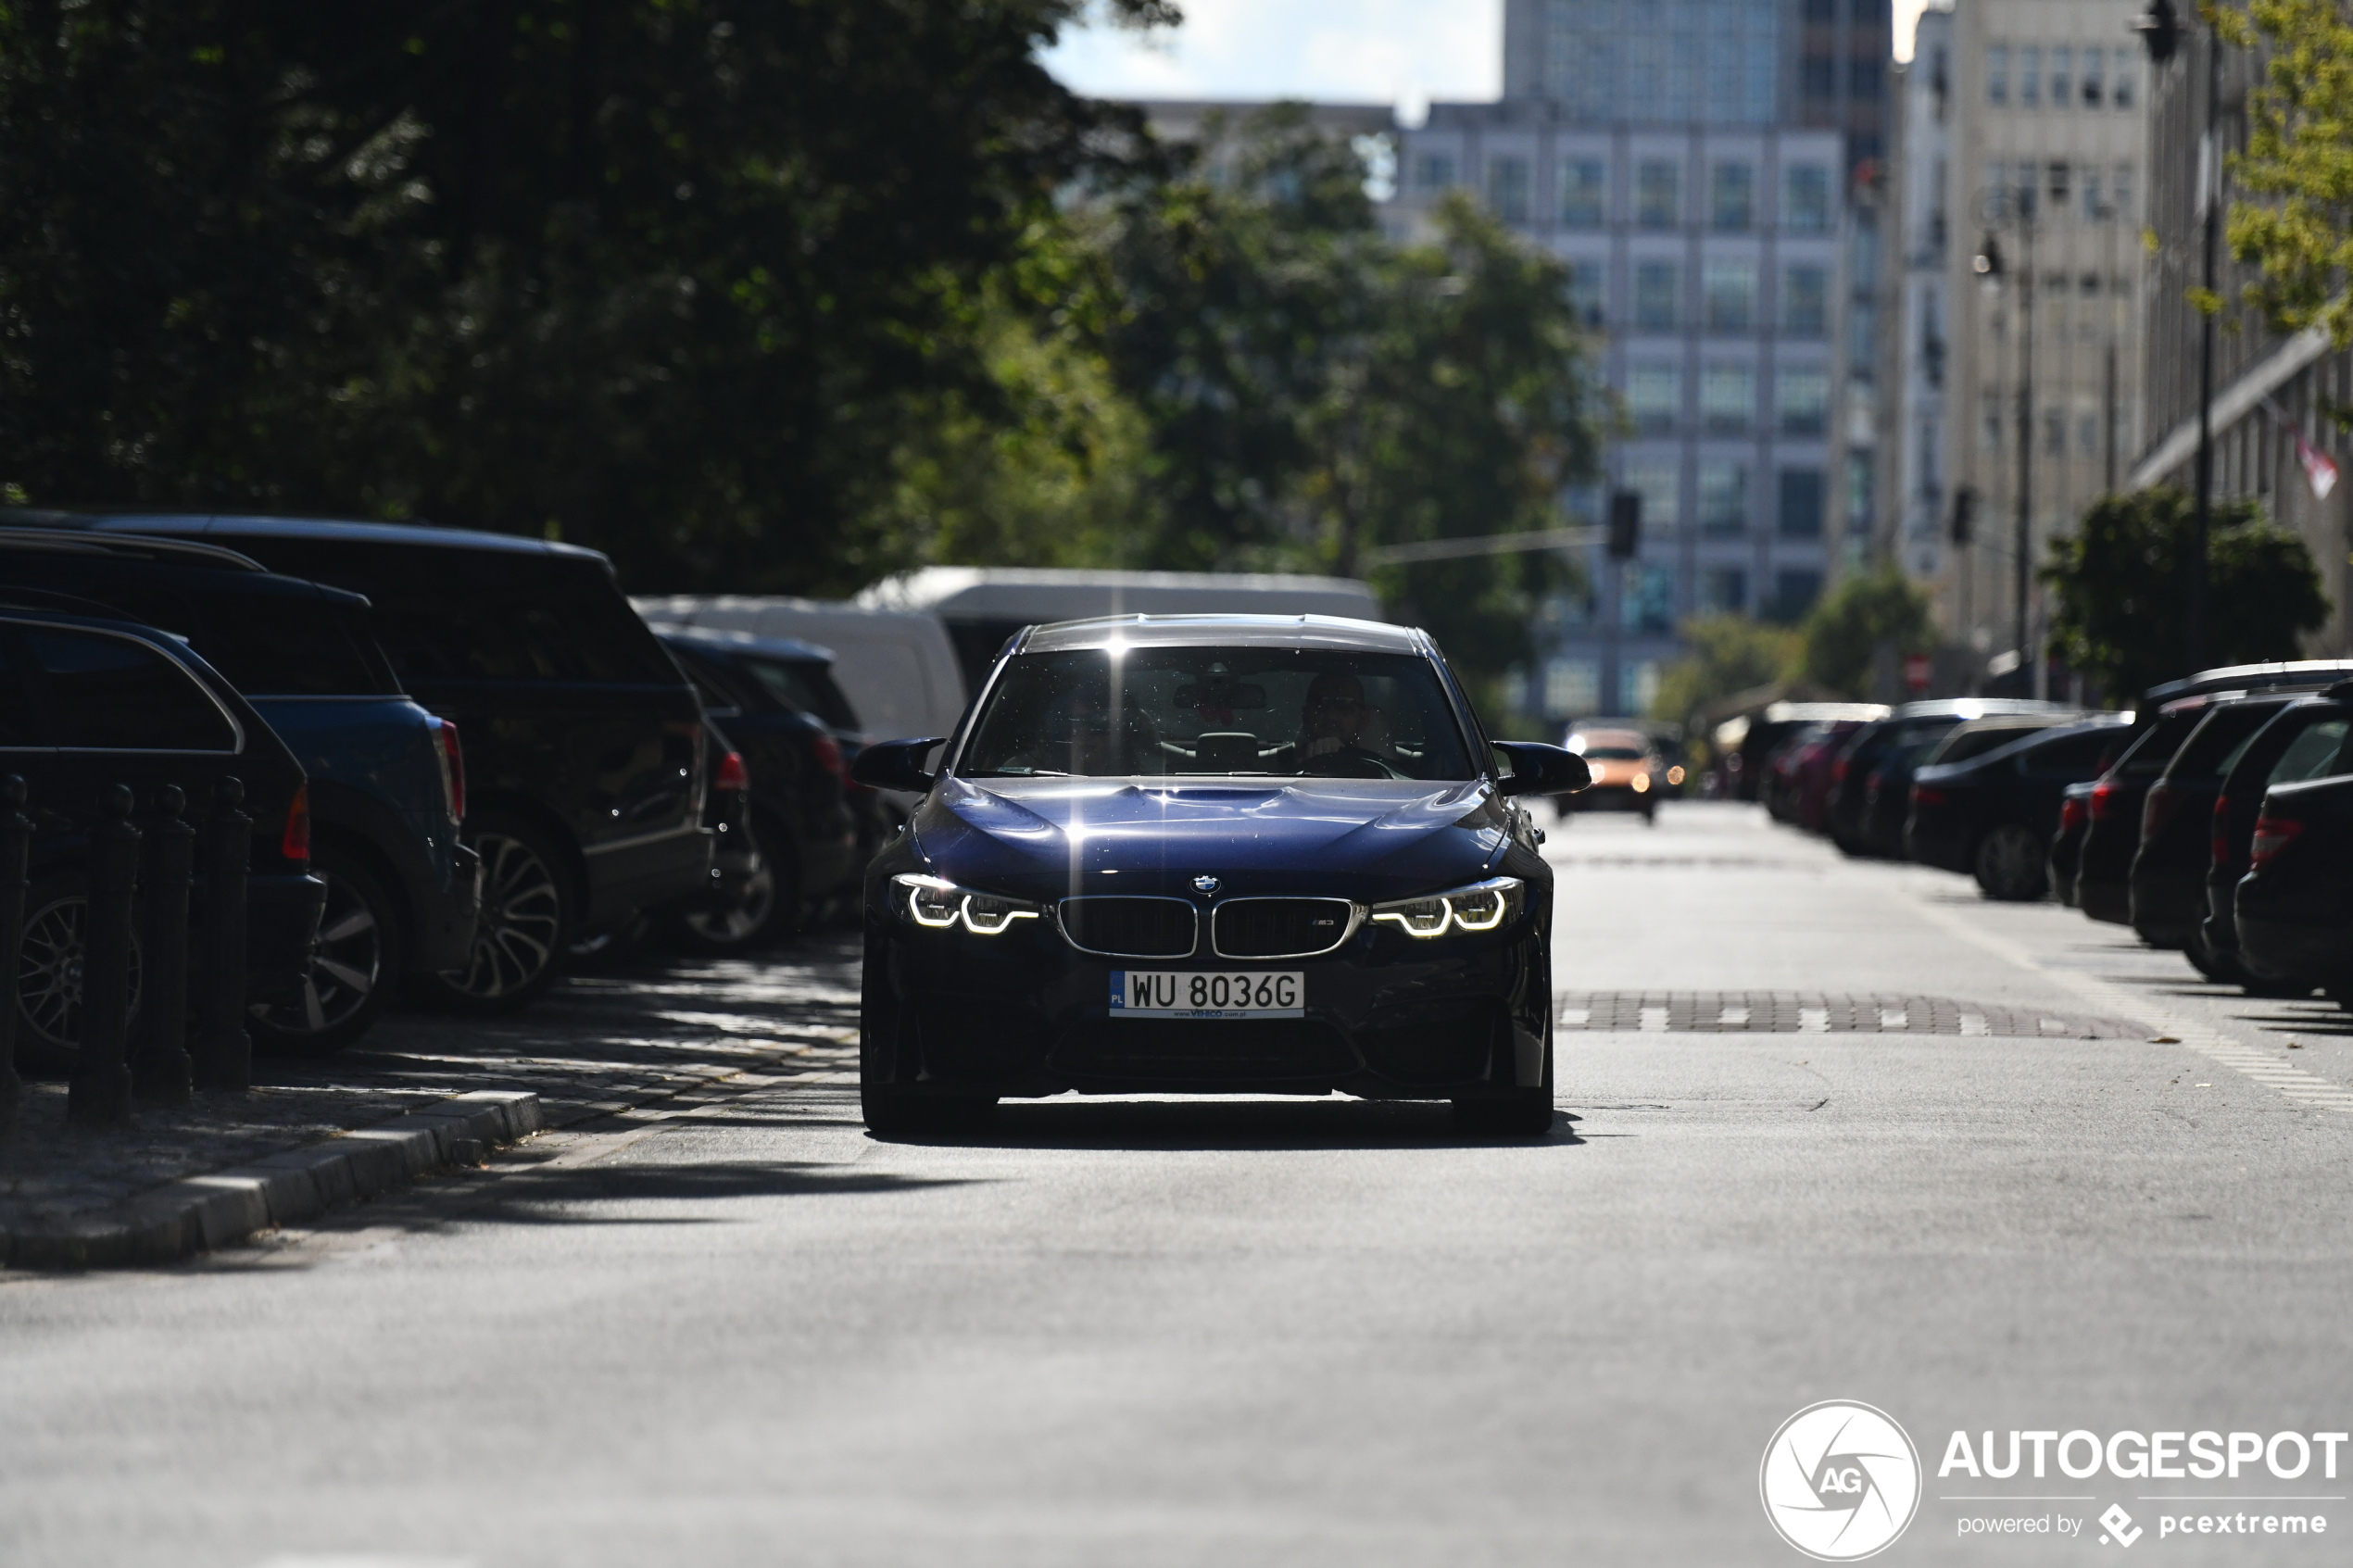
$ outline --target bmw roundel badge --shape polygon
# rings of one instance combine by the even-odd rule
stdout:
[[[1196,892],[1205,897],[1214,896],[1219,889],[1222,884],[1220,879],[1214,875],[1204,874],[1195,876],[1191,881],[1191,885]]]

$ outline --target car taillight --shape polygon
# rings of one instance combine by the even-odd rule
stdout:
[[[740,792],[749,788],[748,771],[740,752],[730,750],[724,755],[711,787],[718,792]]]
[[[1946,804],[1946,797],[1944,792],[1932,786],[1915,784],[1910,793],[1911,803],[1916,808],[1924,806],[1940,807]]]
[[[2256,823],[2250,846],[2250,862],[2259,869],[2282,853],[2303,830],[2305,824],[2294,819],[2273,817],[2265,813]]]
[[[282,834],[281,855],[289,861],[307,862],[310,856],[311,827],[306,785],[298,787],[289,806]]]
[[[1848,775],[1851,766],[1851,759],[1842,757],[1835,761],[1831,770],[1833,782],[1843,784]]]
[[[2229,806],[2227,797],[2218,797],[2211,817],[2211,838],[2210,852],[2212,863],[2219,865],[2226,864],[2230,858],[2228,828]]]
[[[2059,831],[2064,834],[2083,826],[2088,814],[2083,797],[2067,797],[2062,799]]]
[[[820,765],[837,778],[843,776],[844,769],[842,755],[838,745],[831,735],[821,731],[812,735],[812,748]]]
[[[2152,788],[2145,799],[2141,826],[2142,842],[2149,842],[2160,834],[2169,822],[2180,801],[2180,797],[2172,788],[2160,784]]]
[[[462,823],[466,801],[466,785],[464,763],[459,730],[452,721],[438,720],[437,753],[447,811],[452,824]]]
[[[2097,822],[2106,820],[2119,792],[2115,784],[2103,782],[2095,785],[2089,797],[2089,810],[2092,821]]]

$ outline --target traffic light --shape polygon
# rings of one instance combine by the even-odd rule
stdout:
[[[1608,558],[1615,560],[1633,559],[1640,551],[1642,497],[1638,492],[1621,490],[1612,493],[1609,511],[1607,550]]]
[[[1972,543],[1974,514],[1978,495],[1972,487],[1963,486],[1957,490],[1954,496],[1950,533],[1951,542],[1957,546],[1966,546]]]

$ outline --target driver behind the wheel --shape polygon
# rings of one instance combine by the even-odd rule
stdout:
[[[1361,680],[1348,671],[1327,671],[1314,678],[1306,693],[1302,709],[1302,741],[1297,754],[1302,763],[1343,750],[1368,750],[1367,731],[1377,729],[1380,710],[1365,702]]]

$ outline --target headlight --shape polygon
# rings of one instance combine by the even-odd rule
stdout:
[[[1472,933],[1494,931],[1516,917],[1525,903],[1525,885],[1519,879],[1505,877],[1422,897],[1374,906],[1371,920],[1393,923],[1411,936],[1434,939],[1453,930]]]
[[[1636,772],[1630,783],[1630,787],[1636,793],[1646,793],[1651,787],[1650,778],[1646,772]]]
[[[1019,920],[1038,918],[1039,911],[1035,906],[996,895],[964,888],[940,878],[913,874],[900,874],[892,879],[894,886],[905,896],[905,912],[917,925],[929,929],[945,929],[961,923],[967,931],[979,935],[1001,935]]]

